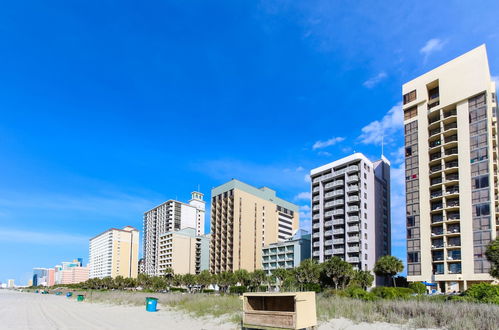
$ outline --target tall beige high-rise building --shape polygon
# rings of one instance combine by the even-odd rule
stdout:
[[[163,275],[167,269],[173,270],[174,274],[198,274],[204,270],[208,270],[209,266],[209,236],[205,235],[197,235],[195,228],[185,228],[180,230],[168,232],[160,236],[159,249],[159,274]]]
[[[299,225],[299,217],[298,206],[282,199],[277,197],[275,191],[266,187],[258,188],[234,179],[222,185],[212,189],[211,214],[210,268],[213,273],[243,269],[250,271],[262,268],[262,246],[291,238]]]
[[[122,229],[112,228],[90,239],[89,260],[89,278],[102,278],[110,276],[114,278],[117,276],[136,278],[138,273],[139,234],[138,230],[130,226],[127,226]]]
[[[471,284],[482,281],[493,281],[489,273],[490,266],[484,254],[487,244],[498,236],[499,224],[497,208],[499,198],[497,180],[498,169],[497,146],[498,137],[496,87],[490,76],[486,49],[483,45],[403,85],[403,102],[405,133],[406,190],[408,274],[408,281],[424,281],[434,283],[441,292],[463,291]]]
[[[197,235],[204,235],[205,213],[205,202],[202,193],[195,191],[191,193],[191,199],[188,204],[173,200],[169,200],[144,213],[143,226],[143,231],[144,237],[143,241],[144,265],[144,272],[149,275],[160,275],[159,266],[159,246],[160,236],[168,232],[188,228],[195,228]]]

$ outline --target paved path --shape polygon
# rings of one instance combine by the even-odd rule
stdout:
[[[198,319],[192,318],[182,313],[169,310],[161,310],[154,313],[146,312],[145,307],[127,306],[118,306],[95,303],[76,302],[75,299],[68,299],[63,296],[47,295],[19,292],[7,290],[0,290],[0,329],[108,329],[170,329],[175,330],[204,329],[208,330],[237,328],[232,324],[221,324],[215,320]]]

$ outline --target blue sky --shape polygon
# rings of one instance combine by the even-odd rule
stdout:
[[[232,178],[276,189],[279,195],[302,206],[302,226],[310,224],[307,171],[358,150],[374,160],[380,156],[381,134],[385,133],[385,154],[392,162],[392,218],[394,254],[405,260],[402,159],[400,152],[402,144],[401,84],[479,45],[487,44],[492,75],[499,76],[499,1],[402,2],[398,1],[369,2],[309,1],[136,1],[21,1],[3,3],[0,20],[0,282],[12,277],[23,285],[31,275],[31,267],[47,267],[78,257],[88,258],[88,239],[108,228],[132,225],[142,229],[142,212],[173,197],[185,201],[199,184],[209,201],[210,189]]]

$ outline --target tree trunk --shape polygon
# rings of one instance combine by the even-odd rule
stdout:
[[[394,287],[396,287],[396,283],[395,278],[393,275],[392,278]]]

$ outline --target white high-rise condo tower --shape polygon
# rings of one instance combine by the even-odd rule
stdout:
[[[312,192],[312,258],[322,263],[336,255],[350,263],[357,269],[372,270],[376,261],[380,256],[391,254],[390,207],[390,163],[383,155],[380,160],[372,162],[359,152],[315,169],[311,170]],[[383,278],[376,278],[377,285],[384,283]]]
[[[405,136],[407,239],[407,269],[409,281],[424,281],[432,283],[438,290],[443,292],[464,291],[470,284],[493,280],[488,273],[490,266],[484,254],[486,247],[491,240],[497,237],[499,223],[497,210],[498,204],[497,112],[496,87],[490,76],[485,44],[403,85],[403,101]]]
[[[154,208],[144,213],[144,219],[143,223],[144,229],[144,270],[146,274],[153,275],[160,275],[159,268],[159,248],[160,236],[166,233],[186,228],[191,228],[195,229],[197,235],[204,235],[205,211],[205,202],[203,199],[203,194],[195,191],[191,193],[191,199],[188,204],[173,200],[169,200]]]

